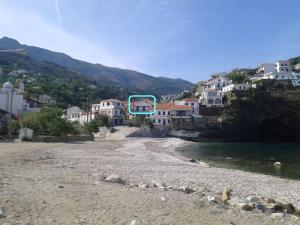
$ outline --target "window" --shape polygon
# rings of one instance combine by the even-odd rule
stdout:
[[[158,122],[159,123],[162,121],[159,119]]]
[[[158,115],[161,115],[161,113],[162,112],[158,111]]]
[[[168,115],[170,115],[170,111],[168,111]]]
[[[163,111],[163,115],[165,115],[165,111]]]
[[[188,103],[185,103],[186,106],[188,106]]]
[[[191,103],[192,106],[194,106],[194,103]]]
[[[118,101],[117,106],[120,106],[120,103]]]

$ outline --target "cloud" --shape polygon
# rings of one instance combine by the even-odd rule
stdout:
[[[0,36],[7,36],[16,39],[22,43],[49,49],[54,51],[63,52],[75,58],[95,63],[100,63],[104,65],[125,68],[138,69],[139,67],[135,64],[113,52],[112,52],[102,44],[100,39],[96,44],[81,37],[72,34],[66,31],[66,29],[62,30],[60,25],[48,21],[43,18],[43,16],[32,10],[18,7],[20,6],[13,5],[8,2],[2,1],[4,2],[0,2]],[[61,12],[60,12],[57,0],[54,0],[55,5],[56,15],[59,23],[61,23]]]

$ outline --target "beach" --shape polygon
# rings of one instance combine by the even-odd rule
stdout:
[[[0,143],[0,206],[5,215],[0,220],[0,224],[41,225],[52,224],[127,224],[131,225],[144,224],[237,224],[300,224],[298,218],[292,215],[276,218],[266,214],[253,211],[249,212],[229,205],[209,202],[208,197],[213,196],[218,198],[225,187],[232,189],[232,198],[245,198],[249,196],[261,196],[291,203],[296,207],[300,207],[300,181],[290,180],[242,171],[210,167],[202,163],[192,162],[177,153],[174,148],[190,143],[180,139],[172,138],[157,139],[147,138],[119,138],[113,137],[92,142],[68,143]],[[123,182],[108,182],[104,179],[113,174],[119,176]],[[193,194],[180,191],[183,187],[193,190]],[[163,188],[153,184],[161,183]]]

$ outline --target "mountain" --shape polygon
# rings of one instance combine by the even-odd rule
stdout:
[[[65,107],[69,105],[76,105],[86,109],[87,104],[93,103],[106,98],[113,98],[126,99],[128,95],[134,93],[133,90],[117,87],[113,85],[106,85],[101,82],[85,76],[69,70],[63,67],[53,63],[34,59],[25,54],[18,52],[0,50],[0,84],[9,81],[14,84],[21,79],[25,82],[26,99],[33,95],[47,94],[56,100],[59,106]]]
[[[156,94],[157,95],[161,95],[171,93],[178,93],[184,90],[192,88],[195,84],[181,79],[173,79],[162,77],[154,77],[146,74],[131,70],[109,67],[99,64],[94,64],[75,59],[63,53],[54,52],[46,49],[20,44],[18,41],[4,36],[0,41],[0,50],[18,50],[22,49],[28,56],[35,60],[49,62],[59,65],[69,70],[85,76],[89,79],[100,81],[104,84],[111,85],[111,84],[125,88],[133,89],[139,92]]]

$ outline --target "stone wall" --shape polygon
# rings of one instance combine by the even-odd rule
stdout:
[[[53,136],[35,136],[32,141],[35,142],[79,142],[90,141],[94,141],[94,136],[90,135],[84,135],[80,136],[63,136],[59,137]]]

